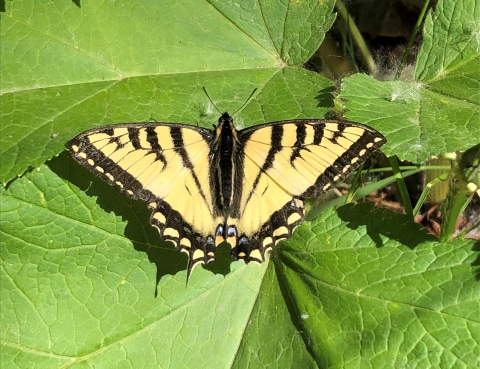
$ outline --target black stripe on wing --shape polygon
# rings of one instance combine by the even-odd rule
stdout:
[[[300,153],[305,142],[306,136],[306,128],[305,124],[296,124],[296,142],[295,142],[293,151],[290,157],[290,162],[293,164],[296,158],[300,157],[301,155]]]

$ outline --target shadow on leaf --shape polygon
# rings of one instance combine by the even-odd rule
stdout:
[[[348,204],[337,209],[338,216],[346,223],[348,228],[355,230],[362,226],[365,226],[366,231],[377,247],[383,246],[382,235],[395,240],[404,245],[412,249],[422,243],[429,241],[435,241],[434,237],[421,229],[422,228],[419,224],[409,221],[406,215],[392,212],[385,209],[374,209],[374,203],[365,203],[360,205]]]
[[[67,151],[49,161],[49,168],[59,176],[85,192],[88,196],[97,198],[96,202],[107,213],[113,212],[117,216],[121,216],[122,220],[127,222],[124,233],[125,237],[132,242],[135,250],[145,252],[150,262],[154,263],[157,269],[156,286],[164,275],[174,275],[181,271],[186,270],[187,262],[187,256],[177,251],[172,243],[161,240],[158,231],[149,223],[150,213],[147,207],[142,201],[129,199],[116,188],[114,188],[95,176],[72,159]]]
[[[322,90],[319,91],[317,96],[315,98],[318,102],[318,107],[329,107],[329,108],[334,106],[334,98],[332,93],[337,89],[333,86],[322,89]]]
[[[479,269],[480,263],[480,240],[478,240],[474,243],[473,250],[474,252],[475,250],[478,254],[479,253],[476,259],[472,264],[473,268],[474,266],[475,273],[475,277],[477,281],[480,281],[480,267]]]

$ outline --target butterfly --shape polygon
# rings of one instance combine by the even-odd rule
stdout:
[[[213,261],[217,247],[225,240],[230,246],[233,259],[263,263],[267,252],[283,240],[289,238],[294,230],[304,219],[304,200],[321,196],[366,160],[370,155],[387,141],[378,131],[364,125],[337,119],[296,119],[263,124],[239,130],[235,128],[232,117],[224,112],[213,130],[184,124],[166,123],[137,123],[117,124],[91,129],[76,136],[69,144],[71,155],[82,165],[111,185],[116,185],[130,198],[143,200],[152,211],[150,221],[159,231],[162,238],[173,243],[178,250],[188,255],[187,280],[196,265]]]

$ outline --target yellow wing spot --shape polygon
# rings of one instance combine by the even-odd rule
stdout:
[[[283,237],[282,238],[278,238],[275,242],[275,246],[276,245],[281,241],[287,238]]]
[[[359,153],[359,156],[364,156],[366,153],[366,149],[362,149]]]
[[[294,199],[295,206],[300,208],[304,206],[304,204],[302,200],[298,199]]]
[[[220,245],[223,241],[225,241],[224,237],[222,236],[217,235],[215,238],[215,246],[216,246]]]
[[[166,217],[164,216],[165,215],[159,212],[156,212],[153,216],[153,218],[159,221],[160,223],[165,224],[166,220]]]
[[[368,143],[366,146],[366,148],[370,148],[373,147],[374,144],[372,143]]]
[[[205,255],[203,251],[199,249],[197,249],[193,254],[192,259],[194,260],[204,258],[204,254]]]
[[[343,173],[345,173],[349,170],[350,166],[351,165],[346,165],[343,169]]]
[[[157,204],[156,202],[152,202],[147,205],[151,208],[156,208]]]
[[[72,145],[71,147],[74,152],[78,152],[79,147],[76,145]]]
[[[91,159],[88,159],[87,162],[87,163],[92,166],[96,163]]]
[[[95,168],[98,172],[103,173],[104,173],[104,169],[102,167],[98,166]]]
[[[341,178],[341,175],[336,175],[333,180],[336,181]]]
[[[110,136],[105,133],[98,132],[98,133],[91,134],[87,136],[87,138],[91,144],[93,144],[99,141],[106,140],[110,139]]]
[[[237,242],[237,238],[235,237],[227,237],[227,240],[226,241],[230,244],[232,248],[236,247]]]
[[[332,184],[328,183],[323,187],[323,190],[327,190],[331,185]]]
[[[116,180],[116,184],[121,188],[123,188],[123,184],[121,182],[117,181]]]
[[[243,252],[239,252],[241,253],[238,253],[238,257],[241,258],[243,258],[247,255]]]
[[[133,191],[129,190],[127,190],[127,193],[131,195],[134,195]]]
[[[108,177],[106,178],[108,178],[112,181],[114,181],[114,179],[113,175],[112,175],[109,173],[104,174]]]
[[[353,159],[352,157],[351,164],[355,164],[359,159],[358,157],[354,157]]]
[[[374,142],[379,142],[383,140],[382,138],[376,137],[375,139],[374,137]]]
[[[288,217],[287,222],[288,224],[292,224],[301,219],[301,215],[298,213],[293,213]]]
[[[337,137],[337,145],[340,145],[344,151],[348,150],[353,143],[351,139],[340,136],[341,137]]]
[[[269,245],[273,244],[273,239],[270,237],[266,237],[263,241],[262,246],[265,248]]]
[[[186,249],[182,249],[184,248],[180,249],[180,251],[185,253],[189,255],[189,251]]]
[[[164,236],[168,236],[176,238],[180,237],[179,236],[179,232],[173,228],[166,228],[164,232]]]
[[[86,153],[84,152],[79,152],[77,156],[81,158],[86,159],[87,157]]]
[[[191,244],[190,240],[186,238],[182,238],[180,241],[180,245],[185,247],[187,248],[191,248]]]
[[[273,235],[275,237],[277,237],[282,235],[286,235],[288,234],[288,230],[287,227],[283,226],[280,227],[274,230]]]
[[[214,253],[210,251],[210,252],[207,253],[208,256],[213,257],[214,257]]]
[[[262,261],[263,259],[259,250],[257,249],[250,251],[250,258],[254,258],[259,260]]]

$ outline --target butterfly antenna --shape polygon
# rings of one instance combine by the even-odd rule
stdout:
[[[241,107],[231,115],[233,116],[239,111],[247,104],[254,94],[256,92],[257,88],[255,88],[252,92],[251,94]]]
[[[222,114],[222,112],[220,111],[212,100],[207,92],[205,87],[203,85],[203,89],[207,97],[212,104],[219,113]]]
[[[254,94],[257,90],[257,88],[255,88],[252,92],[251,94],[241,107],[235,111],[232,115],[233,116],[245,106],[250,100]],[[222,112],[220,111],[212,100],[207,92],[205,87],[203,85],[203,89],[207,97],[212,104],[219,113],[222,114]]]

